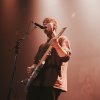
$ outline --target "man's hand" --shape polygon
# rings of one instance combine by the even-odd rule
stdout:
[[[59,43],[57,38],[53,38],[51,42],[51,46],[56,49],[59,45]]]
[[[27,67],[27,73],[29,77],[32,73],[35,67],[33,64],[31,67]]]

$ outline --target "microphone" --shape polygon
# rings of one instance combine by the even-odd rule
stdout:
[[[45,25],[45,27],[37,23],[34,23],[35,25],[42,29],[46,29],[47,27]],[[32,23],[33,23],[33,22],[32,21]]]

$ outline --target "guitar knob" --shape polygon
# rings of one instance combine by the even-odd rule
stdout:
[[[42,61],[43,66],[45,63],[45,61]]]

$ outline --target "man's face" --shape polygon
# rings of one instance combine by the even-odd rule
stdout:
[[[54,30],[54,24],[52,22],[48,23],[45,22],[43,23],[44,27],[47,27],[44,31],[49,38],[52,38],[52,34]]]

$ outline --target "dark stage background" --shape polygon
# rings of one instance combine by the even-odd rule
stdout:
[[[42,30],[38,28],[33,31],[32,30],[34,26],[31,21],[39,22],[38,23],[42,24],[42,20],[46,17],[50,16],[58,20],[58,33],[61,29],[61,28],[66,26],[68,27],[64,35],[68,36],[70,40],[72,49],[72,55],[71,59],[69,63],[68,72],[68,92],[65,93],[60,96],[59,100],[100,100],[100,77],[99,79],[100,73],[100,20],[100,1],[98,0],[0,0],[0,100],[6,100],[8,92],[10,82],[11,78],[11,74],[13,69],[14,61],[14,55],[15,57],[14,49],[16,42],[17,39],[21,38],[25,34],[27,34],[24,40],[21,41],[18,57],[16,67],[16,71],[13,83],[13,87],[11,97],[12,100],[25,100],[25,96],[24,85],[20,84],[20,81],[25,78],[26,78],[27,74],[26,73],[26,67],[29,66],[33,63],[33,59],[37,51],[38,46],[43,42],[46,41],[46,37]],[[27,33],[27,29],[29,25],[30,22],[30,27]]]

